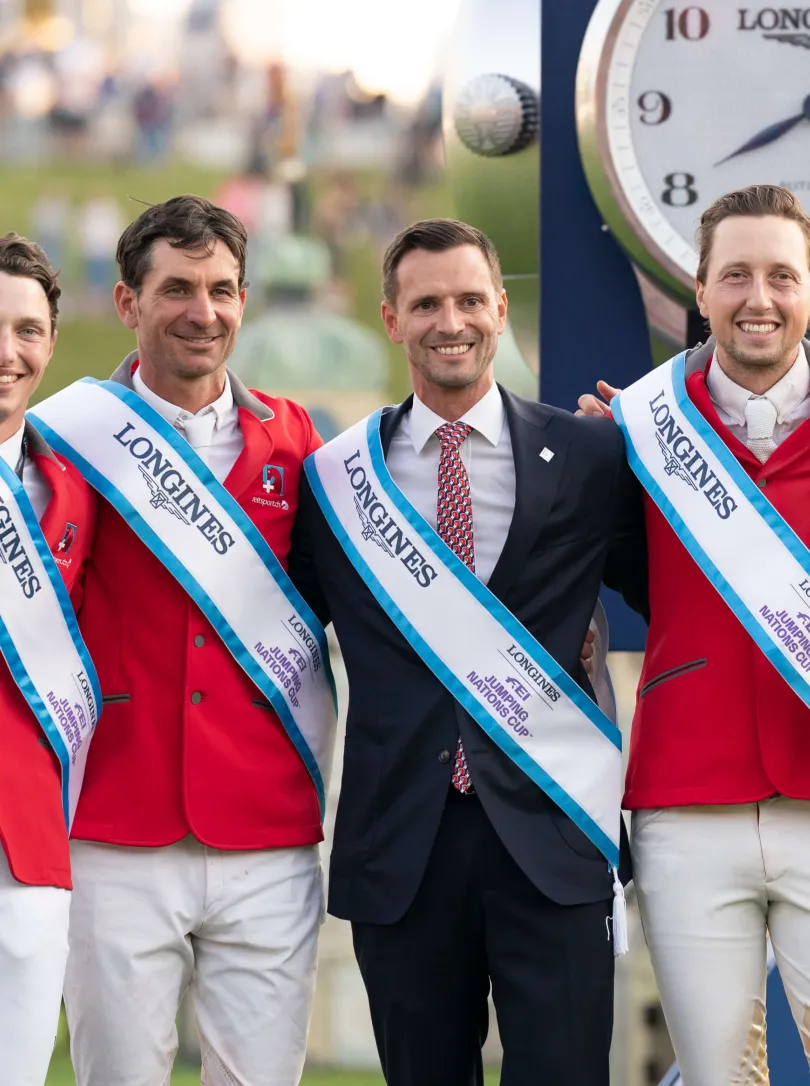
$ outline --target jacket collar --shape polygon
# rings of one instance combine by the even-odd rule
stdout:
[[[24,435],[27,442],[29,455],[34,456],[47,458],[61,469],[62,466],[52,449],[41,434],[36,429],[27,417],[25,423]]]
[[[275,418],[273,410],[252,394],[229,369],[227,375],[230,383],[234,401],[239,411],[239,420],[244,440],[244,447],[223,485],[233,496],[238,497],[255,482],[257,473],[261,471],[263,465],[269,462],[273,452],[274,442],[270,429],[265,424]],[[133,390],[132,376],[138,357],[137,351],[132,351],[112,374],[110,379]]]
[[[259,419],[265,421],[274,418],[274,413],[270,407],[253,395],[235,374],[227,370],[227,376],[230,384],[234,402],[237,407],[249,411]],[[112,374],[110,380],[134,390],[132,376],[138,360],[138,351],[131,351]]]
[[[711,335],[705,344],[700,343],[688,351],[685,362],[685,378],[689,378],[693,374],[697,372],[705,372],[716,348],[716,339]],[[803,339],[802,342],[806,356],[810,362],[810,339]]]
[[[515,505],[509,530],[504,546],[488,583],[489,590],[503,600],[517,573],[521,569],[545,522],[561,483],[568,445],[568,441],[556,435],[554,439],[554,457],[538,472],[538,457],[545,445],[544,432],[554,414],[546,405],[525,400],[513,394],[499,385],[509,428],[515,471]],[[388,453],[392,438],[402,419],[411,410],[413,395],[401,403],[383,410],[380,425],[380,433],[384,456]]]
[[[511,433],[513,420],[519,420],[539,429],[545,428],[554,413],[543,404],[528,401],[512,393],[498,384]],[[391,441],[403,418],[412,410],[414,397],[412,392],[404,401],[397,405],[392,405],[383,409],[380,425],[381,440],[384,454],[387,455]]]
[[[773,474],[804,454],[807,447],[806,438],[798,436],[809,432],[810,420],[806,420],[782,443],[763,465],[743,442],[739,440],[719,418],[704,377],[708,364],[714,353],[716,342],[712,336],[705,344],[700,344],[687,354],[684,376],[687,380],[697,374],[701,375],[687,386],[690,397],[724,442],[755,478]],[[810,361],[810,340],[806,339],[802,341],[807,356]]]

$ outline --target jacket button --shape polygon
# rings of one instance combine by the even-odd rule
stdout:
[[[190,700],[192,704],[197,705],[202,701],[202,694],[199,692],[194,692],[191,696]]]
[[[758,480],[756,485],[761,489],[765,488],[767,483],[767,479],[761,479],[759,480]]]
[[[450,762],[451,758],[451,752],[445,749],[440,752],[438,756],[438,759],[441,764],[446,764]]]
[[[203,635],[198,634],[194,638],[193,643],[195,647],[203,647],[205,644],[205,639]]]

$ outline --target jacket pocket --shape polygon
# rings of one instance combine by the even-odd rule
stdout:
[[[113,695],[102,696],[102,705],[110,705],[130,702],[131,698],[131,694],[115,694]]]
[[[666,682],[702,668],[707,665],[707,658],[700,658],[669,669],[661,673],[646,683],[641,689],[639,693],[639,699],[645,698],[646,694],[659,685]]]
[[[603,859],[602,853],[568,815],[554,805],[550,809],[552,823],[563,841],[569,848],[584,859],[591,860],[598,860]]]

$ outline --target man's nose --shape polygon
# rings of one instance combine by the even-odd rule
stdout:
[[[207,291],[201,291],[192,295],[187,308],[187,316],[190,321],[206,328],[216,321],[216,314],[210,296]]]
[[[461,314],[453,302],[449,301],[448,303],[440,307],[437,317],[437,321],[436,328],[441,334],[449,336],[458,335],[464,330],[465,324]]]
[[[759,312],[768,312],[772,307],[772,295],[769,282],[766,276],[753,276],[751,282],[747,300],[748,306],[753,310]]]
[[[17,360],[17,344],[13,329],[6,327],[0,329],[0,366],[8,367],[15,364]]]

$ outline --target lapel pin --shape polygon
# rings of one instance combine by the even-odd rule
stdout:
[[[555,455],[553,451],[546,447],[539,453],[540,458],[547,462],[551,461],[554,456]]]

